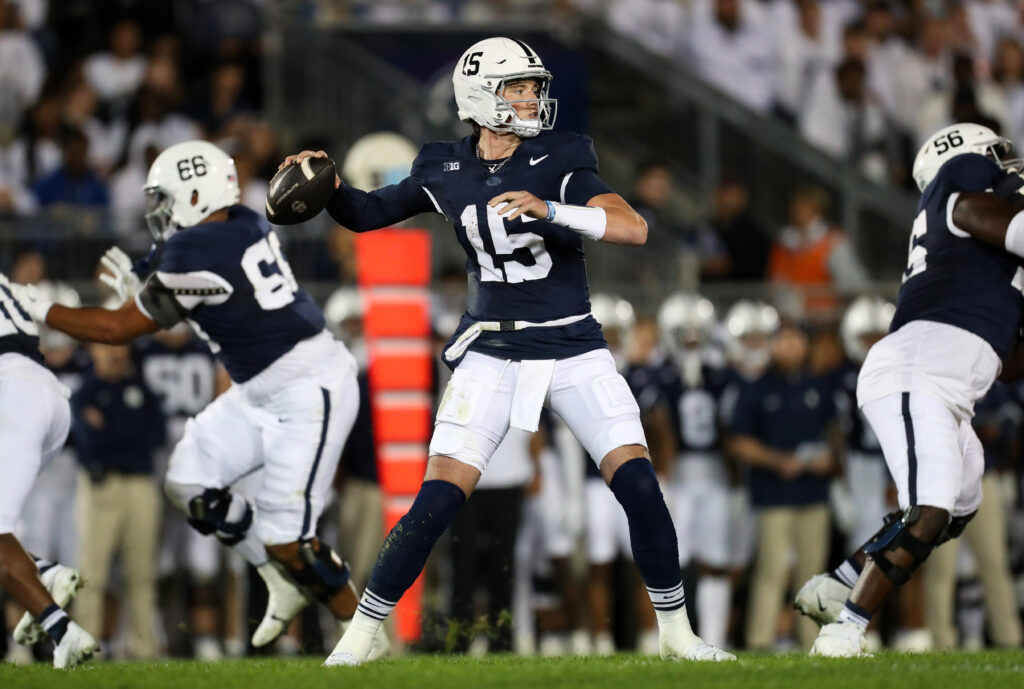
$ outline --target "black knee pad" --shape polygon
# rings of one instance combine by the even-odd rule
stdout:
[[[902,513],[896,512],[886,516],[885,525],[864,547],[864,551],[893,583],[898,586],[907,582],[919,565],[925,561],[937,543],[925,543],[909,532],[909,528],[921,518],[921,506],[912,506]],[[885,557],[885,552],[898,550],[902,549],[908,552],[915,561],[908,569],[894,564]]]
[[[206,535],[214,534],[223,544],[230,546],[237,544],[244,538],[253,521],[253,511],[249,503],[239,496],[238,497],[244,504],[244,511],[238,516],[229,518],[229,512],[235,497],[228,489],[206,489],[202,494],[191,499],[188,504],[188,523],[200,533]]]
[[[290,572],[295,581],[306,589],[321,602],[327,602],[347,587],[351,576],[350,567],[328,546],[320,542],[304,541],[299,544],[299,555],[303,564],[300,570]]]
[[[950,540],[961,537],[968,523],[973,519],[977,512],[977,510],[967,515],[956,517],[952,517],[946,529],[944,530],[936,544],[936,546],[940,545]]]

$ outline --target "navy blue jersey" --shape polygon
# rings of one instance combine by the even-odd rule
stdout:
[[[942,166],[921,197],[911,235],[908,262],[890,332],[894,332],[908,322],[923,320],[949,324],[971,332],[988,342],[1000,358],[1005,358],[1016,338],[1020,326],[1024,280],[1021,259],[998,248],[987,245],[951,225],[948,203],[953,193],[986,191],[1003,187],[1009,175],[991,160],[979,154],[962,154],[951,159]]]
[[[66,359],[57,364],[51,360],[47,360],[47,366],[55,375],[59,381],[69,389],[72,394],[81,387],[83,378],[92,371],[92,360],[87,350],[77,343],[73,343]]]
[[[39,341],[38,328],[28,313],[17,301],[7,285],[0,284],[0,354],[13,353],[21,354],[43,364],[43,358],[39,348]]]
[[[806,443],[826,444],[828,427],[837,419],[832,386],[824,379],[804,373],[791,377],[770,369],[765,375],[756,381],[740,384],[739,392],[730,422],[730,432],[734,435],[748,435],[774,450],[793,452]],[[830,478],[802,473],[794,479],[786,479],[770,469],[755,467],[750,469],[751,502],[755,506],[786,506],[811,504],[827,501]]]
[[[683,453],[698,452],[713,452],[721,449],[721,435],[720,430],[722,397],[728,382],[727,372],[723,369],[705,366],[702,370],[701,382],[697,385],[688,385],[675,367],[667,367],[661,382],[666,407],[679,444],[679,451]]]
[[[153,257],[153,272],[139,300],[141,306],[162,328],[170,327],[184,318],[224,365],[234,382],[245,382],[265,369],[300,342],[321,332],[325,325],[323,314],[310,296],[299,287],[282,252],[279,240],[263,217],[240,205],[230,207],[227,221],[201,224],[174,233]]]
[[[153,336],[138,339],[133,345],[133,359],[145,385],[160,399],[162,410],[169,422],[182,420],[196,415],[216,397],[216,386],[217,364],[209,349],[197,340],[191,337],[179,346],[173,347]]]
[[[846,361],[835,373],[836,404],[845,438],[847,450],[861,455],[882,457],[882,451],[876,435],[856,402],[856,391],[859,367],[851,361]]]
[[[101,379],[92,372],[83,377],[81,387],[71,397],[72,424],[79,461],[93,478],[100,478],[112,471],[128,474],[147,474],[153,471],[153,451],[164,443],[165,435],[164,418],[157,398],[134,374],[116,381]],[[100,415],[98,420],[88,413],[89,409]]]
[[[543,132],[535,138],[524,140],[495,174],[476,158],[476,139],[470,135],[461,141],[425,144],[413,165],[411,177],[425,189],[436,209],[454,225],[458,241],[466,252],[470,283],[467,313],[453,339],[474,321],[520,320],[542,322],[589,313],[590,309],[582,235],[563,227],[525,216],[508,222],[487,202],[504,191],[528,191],[541,199],[583,205],[596,195],[610,191],[597,177],[597,158],[590,138],[570,133]],[[567,326],[504,332],[483,332],[469,350],[515,360],[565,358],[606,346],[600,326],[592,316]]]

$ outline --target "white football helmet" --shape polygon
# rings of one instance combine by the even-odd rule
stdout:
[[[557,100],[548,97],[552,76],[544,67],[538,55],[524,42],[512,38],[492,37],[474,44],[460,58],[453,73],[453,84],[459,119],[466,122],[471,121],[494,131],[511,131],[521,138],[535,137],[539,132],[553,127],[557,112]],[[524,79],[535,79],[538,83],[538,119],[523,120],[518,117],[511,103],[500,95],[507,83]]]
[[[924,190],[936,175],[944,163],[956,156],[968,153],[980,154],[993,159],[1002,169],[1010,171],[1021,171],[1023,160],[1019,157],[1010,157],[1013,152],[1013,146],[1011,140],[999,135],[987,127],[971,123],[959,123],[945,127],[928,138],[915,157],[912,173],[914,179],[920,191]]]
[[[709,343],[715,324],[715,308],[709,300],[697,294],[676,293],[667,298],[658,310],[657,319],[662,339],[668,351],[678,355],[688,349],[700,348]]]
[[[146,196],[146,222],[157,241],[164,240],[179,229],[194,226],[214,212],[239,203],[240,193],[236,168],[233,159],[219,147],[207,141],[195,140],[174,145],[161,152],[151,166],[143,190]]]
[[[592,315],[601,325],[604,330],[617,330],[624,334],[635,324],[635,314],[632,305],[626,300],[618,296],[606,294],[595,294],[590,297]]]
[[[328,328],[347,345],[351,344],[351,340],[355,337],[361,337],[361,322],[364,311],[362,300],[357,289],[352,287],[340,287],[330,295],[325,304],[323,312]],[[353,321],[360,321],[358,328],[353,328]]]
[[[353,187],[368,192],[392,184],[396,184],[409,175],[409,171],[418,153],[416,146],[405,137],[395,133],[386,131],[368,134],[356,141],[349,149],[342,166],[342,175]]]
[[[867,355],[867,349],[862,338],[871,335],[881,337],[887,333],[895,311],[893,304],[878,296],[862,296],[854,300],[845,312],[840,327],[841,340],[847,355],[855,362],[862,363]]]
[[[749,300],[741,300],[733,305],[727,313],[725,320],[727,351],[732,364],[738,369],[750,375],[759,375],[768,365],[771,355],[769,339],[779,329],[780,321],[778,313],[775,308],[765,302]]]

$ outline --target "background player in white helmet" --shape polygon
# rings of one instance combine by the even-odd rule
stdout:
[[[867,623],[893,588],[905,584],[936,546],[961,534],[982,501],[983,450],[970,422],[975,402],[986,394],[998,375],[1011,380],[1023,374],[1019,327],[1024,307],[1020,293],[1024,278],[1024,214],[1020,213],[1020,159],[1012,159],[1012,142],[979,125],[959,122],[932,134],[914,159],[914,178],[922,194],[910,233],[907,263],[890,332],[869,351],[857,382],[857,400],[881,444],[885,460],[897,488],[900,511],[890,514],[877,534],[828,577],[814,576],[807,585],[818,599],[828,603],[816,620],[824,624],[811,652],[822,655],[845,657],[862,654]]]
[[[885,494],[889,482],[879,441],[856,404],[856,379],[870,347],[887,333],[896,306],[880,297],[863,296],[857,298],[848,308],[840,324],[840,337],[847,360],[839,373],[841,403],[847,440],[845,472],[853,500],[857,507],[857,520],[849,536],[851,550],[865,542],[877,529],[877,525],[887,512]]]
[[[714,661],[732,658],[700,640],[689,627],[671,519],[654,474],[638,412],[590,311],[583,250],[584,238],[628,245],[643,245],[648,231],[644,220],[597,176],[597,158],[589,138],[553,131],[556,102],[548,96],[552,77],[531,47],[515,38],[488,38],[473,45],[460,57],[452,76],[459,118],[474,125],[473,133],[457,143],[426,143],[404,180],[366,194],[340,182],[326,209],[339,224],[356,231],[376,230],[424,212],[439,212],[452,224],[465,253],[473,287],[469,307],[444,356],[455,371],[437,416],[425,480],[409,512],[389,535],[353,622],[326,663],[358,664],[366,660],[377,629],[421,571],[429,551],[462,506],[509,426],[535,432],[544,402],[565,420],[596,461],[629,517],[635,560],[658,610],[662,656]],[[305,151],[285,159],[283,166],[327,153]]]
[[[741,377],[750,380],[756,379],[766,370],[771,358],[770,338],[778,330],[780,323],[779,315],[775,308],[764,302],[749,300],[742,300],[735,303],[726,314],[723,323],[725,334],[726,351],[729,364]]]
[[[728,382],[727,373],[714,349],[713,334],[716,326],[715,309],[711,302],[700,295],[680,293],[669,296],[658,310],[658,320],[664,345],[668,353],[672,373],[662,384],[665,402],[674,430],[676,457],[672,472],[671,492],[675,495],[675,518],[682,564],[696,563],[700,577],[697,586],[697,615],[701,637],[716,645],[726,644],[732,590],[730,577],[734,555],[736,529],[731,520],[730,500],[732,480],[722,452],[722,396]]]
[[[322,601],[339,620],[351,617],[357,600],[348,568],[331,548],[317,539],[316,528],[346,438],[359,407],[355,360],[326,330],[322,312],[295,281],[276,236],[264,219],[240,204],[235,164],[225,152],[206,141],[191,141],[166,148],[153,163],[146,182],[147,223],[157,241],[144,285],[131,269],[128,257],[115,248],[104,259],[112,274],[105,279],[126,301],[120,309],[73,309],[51,303],[30,286],[12,285],[37,321],[82,340],[122,343],[187,321],[227,369],[234,385],[189,422],[170,460],[165,486],[170,499],[189,515],[191,526],[232,546],[257,568],[270,591],[267,611],[252,640],[257,647],[271,642],[312,598]],[[253,505],[231,485],[263,466],[264,475]]]

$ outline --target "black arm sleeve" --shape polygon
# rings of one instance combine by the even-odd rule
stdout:
[[[371,192],[365,192],[350,186],[344,182],[335,191],[327,206],[327,211],[335,221],[346,228],[356,232],[362,232],[389,226],[424,212],[432,212],[436,209],[422,186],[412,177],[408,177],[397,184],[386,186]]]

